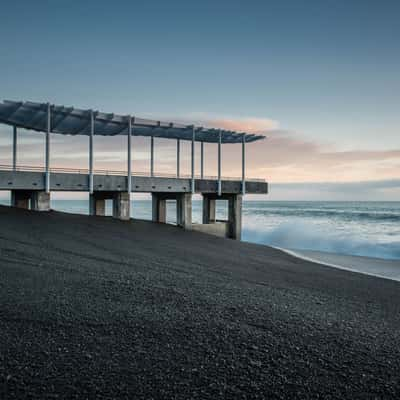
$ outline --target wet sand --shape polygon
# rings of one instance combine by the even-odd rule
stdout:
[[[38,213],[0,206],[0,399],[89,398],[195,399],[242,398],[328,398],[343,399],[400,398],[400,286],[397,282],[315,264],[268,247],[217,238],[194,232],[186,232],[176,227],[140,221],[122,222],[111,219],[56,213]]]
[[[294,250],[283,249],[287,253],[295,256],[307,261],[316,262],[322,265],[356,272],[364,274],[391,280],[400,281],[400,260],[383,259],[379,258],[340,254],[320,251],[308,250],[302,250],[292,249]]]

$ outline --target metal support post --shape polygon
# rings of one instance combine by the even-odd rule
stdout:
[[[221,196],[222,191],[221,172],[221,150],[222,134],[220,129],[219,132],[218,151],[218,196]]]
[[[177,172],[176,175],[177,173],[177,178],[180,178],[180,140],[178,137],[177,142],[177,158],[176,156],[177,162],[177,169],[176,167]]]
[[[46,193],[50,193],[50,143],[51,121],[51,108],[50,103],[47,103],[47,127],[46,132],[45,159],[45,187]]]
[[[155,176],[154,175],[154,136],[151,136],[151,166],[150,164],[151,172],[151,177]]]
[[[93,111],[91,109],[90,114],[90,126],[89,147],[89,190],[90,194],[93,194],[94,188],[94,178],[93,174],[94,156],[94,151],[93,147],[95,128],[95,116]]]
[[[195,193],[195,128],[193,125],[192,129],[192,133],[191,152],[191,192],[194,193]]]
[[[201,179],[204,179],[204,143],[202,140],[201,145]]]
[[[17,127],[15,126],[13,126],[13,171],[16,171],[17,165]]]
[[[244,195],[246,191],[245,172],[245,159],[246,161],[245,146],[246,140],[245,135],[243,135],[242,142],[242,194]]]
[[[132,154],[131,156],[132,148],[131,150],[132,142],[132,136],[133,132],[132,131],[132,127],[134,124],[134,120],[135,119],[130,116],[128,116],[128,136],[127,134],[128,141],[127,146],[128,144],[128,149],[127,164],[128,162],[127,169],[127,181],[128,179],[127,186],[127,190],[129,194],[129,198],[132,190]]]

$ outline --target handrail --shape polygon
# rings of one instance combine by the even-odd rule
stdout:
[[[11,165],[4,165],[0,164],[0,170],[8,171],[23,172],[45,172],[45,168],[38,166],[18,166],[15,168]],[[83,169],[73,168],[68,168],[52,167],[49,172],[60,173],[73,173],[87,175],[89,174],[89,170],[84,168]],[[126,176],[128,172],[124,171],[97,169],[92,172],[96,175]],[[177,178],[175,174],[163,173],[156,173],[155,177],[173,178]],[[204,176],[202,179],[200,175],[195,175],[195,179],[214,180],[218,180],[218,176]],[[150,174],[145,172],[136,172],[132,171],[132,176],[149,177]],[[222,177],[221,180],[236,181],[241,181],[241,178],[235,177]],[[265,179],[251,178],[247,178],[246,181],[253,182],[265,182]],[[182,173],[178,179],[191,179],[191,175],[182,175]]]

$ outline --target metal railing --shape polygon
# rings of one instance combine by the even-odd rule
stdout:
[[[20,165],[15,168],[11,165],[0,165],[0,170],[6,171],[25,172],[45,172],[45,167]],[[50,173],[70,173],[88,175],[89,173],[89,169],[81,168],[67,168],[54,167],[50,168]],[[127,176],[127,171],[108,170],[100,169],[96,169],[92,171],[94,175],[117,176]],[[167,178],[177,178],[176,174],[155,172],[154,177]],[[132,176],[150,177],[150,172],[140,172],[132,171]],[[195,179],[214,180],[218,180],[218,176],[203,176],[203,178],[199,175],[195,175]],[[236,181],[241,181],[242,178],[236,177],[221,177],[221,180]],[[265,179],[250,178],[246,178],[246,181],[251,182],[265,182]],[[180,174],[179,179],[191,179],[191,174]]]

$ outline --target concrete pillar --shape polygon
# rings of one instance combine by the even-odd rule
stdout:
[[[176,203],[177,211],[177,225],[187,230],[192,230],[192,193],[183,193],[181,194],[177,194],[177,199]]]
[[[166,223],[166,198],[164,197],[160,194],[156,193],[152,193],[152,221],[155,222],[162,223]]]
[[[29,209],[29,204],[31,196],[30,192],[29,191],[17,190],[12,190],[11,193],[11,206],[14,207],[26,209]]]
[[[101,193],[95,192],[89,195],[89,214],[92,215],[101,216],[105,216],[105,198]]]
[[[113,196],[113,217],[116,218],[123,220],[129,220],[130,218],[130,196],[128,192],[115,192]]]
[[[43,191],[16,190],[12,190],[11,193],[11,206],[20,208],[29,209],[29,208],[36,211],[50,211],[50,193]]]
[[[130,197],[128,192],[99,192],[95,192],[89,195],[89,215],[105,216],[106,206],[106,200],[109,199],[113,201],[113,217],[122,220],[130,220]]]
[[[228,220],[229,224],[228,235],[230,238],[239,240],[241,239],[242,221],[242,194],[233,194],[229,196],[228,203]]]
[[[203,194],[203,216],[202,221],[203,219],[203,224],[215,223],[216,219],[216,199],[212,198],[208,195],[207,194]]]
[[[49,211],[50,209],[50,193],[48,193],[44,191],[33,191],[31,195],[31,209],[37,211]]]

